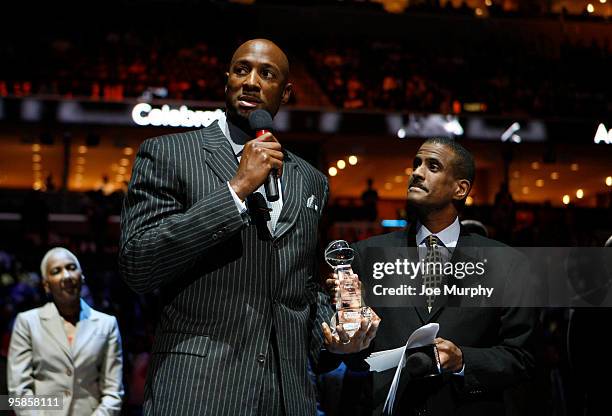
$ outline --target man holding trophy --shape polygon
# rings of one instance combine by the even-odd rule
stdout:
[[[505,413],[504,392],[531,377],[534,367],[534,358],[530,350],[537,319],[537,309],[508,306],[492,307],[451,307],[442,296],[421,296],[424,305],[375,307],[382,321],[378,333],[365,331],[366,325],[361,326],[350,341],[345,333],[338,331],[337,343],[330,330],[324,331],[329,350],[333,351],[338,343],[354,344],[350,354],[343,359],[347,365],[372,370],[364,360],[371,353],[403,347],[414,332],[425,327],[435,328],[437,334],[427,349],[406,351],[396,374],[396,368],[371,373],[357,380],[351,380],[354,393],[349,403],[343,403],[343,411],[347,413],[381,415],[489,415]],[[501,277],[514,288],[521,286],[529,274],[527,263],[519,252],[496,241],[469,232],[461,227],[458,217],[473,184],[475,168],[472,155],[453,139],[428,139],[419,149],[413,161],[413,170],[408,189],[408,203],[416,216],[407,229],[363,240],[353,245],[354,257],[352,268],[362,280],[363,294],[373,304],[373,295],[369,290],[375,282],[366,260],[373,252],[387,249],[404,252],[419,252],[419,262],[440,262],[446,252],[448,262],[456,261],[457,254],[468,247],[504,248],[503,255],[488,260],[497,264]],[[422,273],[423,288],[433,290],[440,286],[441,277]],[[332,295],[342,294],[342,276],[325,281]],[[359,353],[360,347],[367,344],[367,348]]]

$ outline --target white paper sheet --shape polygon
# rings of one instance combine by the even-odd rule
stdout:
[[[412,333],[404,346],[390,350],[375,352],[365,359],[370,366],[370,371],[374,371],[381,372],[397,366],[394,378],[385,402],[384,410],[389,411],[393,408],[394,403],[401,372],[405,365],[405,352],[406,348],[415,348],[433,344],[439,330],[439,323],[430,323],[419,328]]]

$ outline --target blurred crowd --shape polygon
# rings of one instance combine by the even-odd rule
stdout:
[[[400,110],[449,114],[473,111],[499,115],[561,116],[590,116],[607,114],[609,110],[609,87],[605,81],[606,75],[612,68],[612,51],[609,44],[562,42],[558,54],[552,53],[546,39],[535,40],[530,46],[514,43],[510,39],[482,37],[476,46],[447,41],[442,38],[430,39],[427,43],[367,42],[358,47],[356,43],[309,49],[311,74],[318,79],[331,100],[337,107],[347,109],[369,109]]]
[[[575,41],[565,40],[559,45],[545,37],[520,40],[508,34],[476,36],[473,42],[458,42],[448,38],[448,34],[432,31],[426,42],[330,40],[320,41],[308,40],[307,44],[291,42],[291,62],[304,64],[308,71],[300,76],[313,78],[332,104],[341,109],[391,110],[420,112],[459,113],[474,111],[495,115],[568,116],[575,117],[609,114],[610,83],[605,82],[612,69],[612,50],[609,43],[583,40]],[[48,95],[106,101],[120,101],[127,98],[214,101],[223,101],[223,83],[229,57],[224,47],[213,47],[214,41],[187,32],[155,34],[145,31],[117,31],[31,39],[25,38],[14,43],[0,42],[0,54],[7,58],[0,71],[0,96],[17,96]],[[36,64],[32,66],[30,52],[34,48],[38,53]],[[296,84],[307,85],[301,79]],[[300,96],[294,102],[300,105]]]
[[[53,95],[67,97],[82,97],[94,100],[119,101],[125,98],[166,98],[186,100],[219,100],[223,95],[224,81],[222,75],[226,69],[225,63],[219,60],[220,52],[211,47],[209,43],[192,38],[184,39],[178,31],[170,37],[142,31],[137,32],[119,30],[103,32],[87,32],[79,36],[71,35],[34,39],[25,37],[15,44],[3,43],[0,47],[0,53],[9,64],[2,69],[0,77],[0,95],[28,96],[33,95]],[[37,52],[37,65],[31,65],[31,52],[34,48]]]

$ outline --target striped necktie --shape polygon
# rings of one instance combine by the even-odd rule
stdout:
[[[427,248],[427,253],[425,257],[425,272],[423,276],[423,283],[426,288],[431,289],[441,287],[443,276],[442,272],[443,264],[442,254],[440,248],[442,244],[438,237],[432,234],[426,237],[425,241]],[[435,295],[428,293],[426,301],[429,313],[431,313],[435,299]]]
[[[283,204],[281,200],[283,196],[276,201],[272,202],[268,201],[265,195],[265,188],[263,184],[253,193],[260,193],[263,197],[269,209],[270,217],[267,221],[267,226],[269,230],[271,235],[273,235],[282,209]],[[239,164],[240,162],[242,153],[242,149],[236,156]],[[279,185],[279,189],[282,193],[282,189]],[[280,178],[278,181],[280,182]]]

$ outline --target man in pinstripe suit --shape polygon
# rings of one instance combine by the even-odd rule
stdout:
[[[325,176],[299,157],[283,149],[270,132],[256,139],[248,126],[248,114],[255,109],[264,109],[274,116],[280,105],[288,101],[292,87],[288,80],[289,66],[285,54],[271,41],[256,39],[241,45],[232,56],[226,84],[226,116],[203,129],[146,140],[139,149],[122,214],[119,268],[129,286],[140,293],[159,289],[162,306],[146,388],[144,408],[145,415],[313,415],[316,410],[315,392],[307,373],[308,358],[315,367],[322,344],[321,324],[333,314],[327,297],[320,289],[315,278],[317,227],[328,196],[328,184]],[[281,172],[278,182],[281,196],[278,202],[268,203],[262,195],[262,185],[273,167]]]

